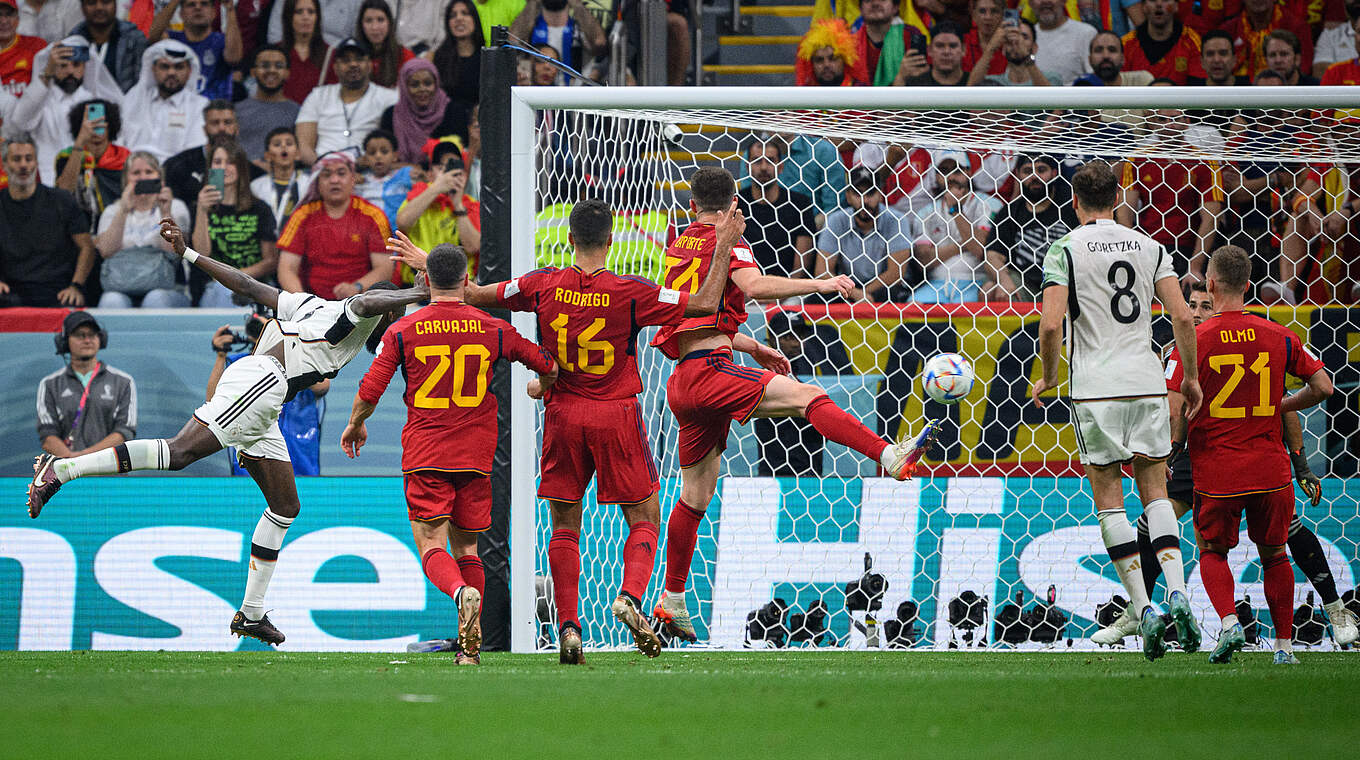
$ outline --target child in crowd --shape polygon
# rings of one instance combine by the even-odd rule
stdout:
[[[298,164],[298,146],[295,132],[286,126],[272,129],[266,136],[265,162],[269,171],[251,182],[250,189],[253,195],[267,204],[273,212],[276,224],[275,229],[282,230],[301,197],[306,193],[310,178],[309,172]]]
[[[413,186],[412,166],[397,164],[397,137],[389,131],[378,129],[369,133],[364,140],[364,157],[367,168],[362,172],[363,183],[358,189],[358,195],[383,209],[392,228],[396,228],[397,211]]]

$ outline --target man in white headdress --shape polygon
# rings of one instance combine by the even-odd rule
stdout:
[[[124,96],[112,74],[104,66],[70,61],[73,48],[87,46],[89,42],[80,36],[69,36],[36,54],[33,68],[38,74],[29,84],[4,120],[4,135],[9,138],[28,131],[36,142],[40,180],[53,187],[57,176],[55,161],[58,152],[72,142],[68,116],[72,107],[81,102],[97,98],[121,104]]]
[[[203,111],[209,100],[199,94],[200,65],[198,57],[191,48],[179,41],[165,39],[149,47],[143,56],[140,80],[123,98],[123,144],[132,150],[146,150],[162,161],[201,142],[203,131]]]

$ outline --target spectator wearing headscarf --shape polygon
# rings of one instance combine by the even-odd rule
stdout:
[[[142,72],[139,82],[126,95],[123,103],[124,143],[134,151],[142,150],[153,154],[160,162],[201,143],[204,127],[203,111],[210,101],[199,94],[200,66],[199,58],[190,47],[179,41],[167,39],[150,46],[142,58]]]
[[[380,128],[395,134],[398,140],[398,156],[400,162],[414,165],[421,163],[425,156],[423,149],[428,139],[457,134],[464,145],[467,139],[466,114],[462,108],[455,106],[442,88],[437,68],[429,60],[413,59],[402,66],[398,83],[398,102],[384,111],[380,121]]]

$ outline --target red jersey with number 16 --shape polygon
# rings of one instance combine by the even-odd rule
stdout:
[[[539,374],[550,371],[553,362],[548,353],[521,336],[512,326],[462,302],[435,302],[397,321],[384,333],[380,350],[360,384],[359,398],[376,405],[398,367],[407,385],[403,397],[409,411],[402,433],[402,468],[404,473],[420,470],[490,473],[497,437],[497,398],[489,390],[493,364],[501,357],[520,362]]]
[[[1218,498],[1270,491],[1289,486],[1292,480],[1291,463],[1283,443],[1280,405],[1284,394],[1285,372],[1306,380],[1324,365],[1307,350],[1296,334],[1280,324],[1247,312],[1224,312],[1204,321],[1197,329],[1198,371],[1205,402],[1191,423],[1187,443],[1197,492]],[[1167,388],[1179,391],[1184,374],[1178,353],[1173,352],[1167,364]]]
[[[541,344],[557,358],[560,375],[551,390],[549,400],[567,394],[598,400],[631,398],[641,392],[642,386],[636,363],[636,338],[642,326],[678,324],[683,317],[690,294],[662,288],[642,277],[620,276],[604,268],[588,273],[574,265],[565,269],[541,268],[497,285],[496,296],[499,306],[517,311],[536,312]]]
[[[711,224],[694,222],[673,241],[665,252],[663,286],[693,295],[697,291],[709,271],[716,245],[716,228]],[[718,312],[712,316],[687,318],[678,325],[661,329],[650,344],[672,359],[679,359],[678,333],[699,329],[715,329],[729,336],[734,335],[747,318],[744,293],[729,277]],[[748,244],[742,239],[733,245],[730,262],[730,272],[748,268],[759,268]]]

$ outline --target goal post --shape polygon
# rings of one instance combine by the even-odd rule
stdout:
[[[664,244],[690,222],[686,181],[699,165],[723,165],[748,186],[745,150],[752,135],[781,134],[780,160],[787,169],[792,144],[830,142],[842,176],[822,158],[797,167],[811,200],[807,274],[823,248],[835,248],[834,265],[854,270],[848,232],[830,232],[854,162],[870,165],[887,207],[912,226],[902,282],[880,283],[881,273],[861,283],[867,291],[881,283],[878,301],[749,304],[748,336],[806,351],[804,380],[823,385],[832,399],[890,438],[930,415],[946,416],[948,439],[913,483],[895,484],[843,447],[813,440],[802,426],[733,425],[717,494],[702,527],[688,594],[703,639],[718,647],[1041,647],[1086,639],[1119,586],[1102,548],[1065,412],[1034,413],[1026,402],[1035,371],[1033,341],[1037,310],[1020,274],[991,266],[985,239],[1026,193],[1016,163],[1054,164],[1045,198],[1064,207],[1063,178],[1084,157],[1104,157],[1122,174],[1121,208],[1188,266],[1214,245],[1251,240],[1278,302],[1265,313],[1293,328],[1328,365],[1338,385],[1337,397],[1305,416],[1305,449],[1325,484],[1323,503],[1299,511],[1317,532],[1343,592],[1360,572],[1360,479],[1354,478],[1360,438],[1360,293],[1354,220],[1336,230],[1336,208],[1360,189],[1360,119],[1360,87],[677,88],[515,87],[510,91],[512,272],[567,265],[566,216],[575,200],[598,196],[618,213],[610,266],[620,273],[662,278]],[[512,373],[511,646],[520,653],[556,646],[550,594],[546,592],[547,507],[535,498],[542,407],[523,393],[530,373],[516,365]],[[627,647],[630,640],[606,610],[618,586],[624,529],[616,506],[596,504],[590,489],[583,518],[581,616],[589,648]],[[646,345],[646,329],[638,339],[644,415],[661,473],[663,522],[680,491],[674,424],[663,398],[671,364]],[[980,387],[961,404],[947,408],[923,401],[916,376],[923,358],[943,350],[963,352],[975,363]],[[938,220],[947,176],[960,166],[971,177],[972,231],[963,238]],[[1245,549],[1238,547],[1232,566],[1263,616],[1264,601]],[[1179,214],[1158,204],[1200,191],[1204,201]],[[664,553],[659,551],[646,609],[660,591]],[[525,336],[537,335],[531,313],[512,318]],[[1193,575],[1193,537],[1183,524],[1187,570]],[[1014,292],[1004,293],[998,271],[1013,275]],[[1208,600],[1196,592],[1196,610],[1204,617]],[[1297,604],[1311,587],[1299,576]],[[770,452],[793,453],[772,466]]]

